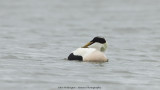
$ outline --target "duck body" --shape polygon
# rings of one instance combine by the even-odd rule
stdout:
[[[78,48],[71,53],[68,57],[68,60],[75,60],[82,61],[86,61],[93,62],[91,61],[96,62],[104,62],[108,61],[108,60],[104,53],[107,47],[106,41],[105,41],[101,43],[97,42],[93,42],[94,39],[98,37],[95,37],[95,38],[84,46],[80,48]],[[99,36],[98,38],[100,38]],[[102,39],[104,39],[103,37]]]
[[[104,61],[102,62],[108,61],[108,60],[104,53],[99,51],[94,48],[79,48],[77,49],[71,53],[68,57],[68,60],[72,60],[87,61],[96,61],[94,62],[99,61]]]

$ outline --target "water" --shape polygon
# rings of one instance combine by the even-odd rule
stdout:
[[[13,0],[0,0],[0,51],[0,89],[3,90],[72,90],[64,87],[74,87],[73,90],[160,90],[160,54],[159,56],[160,48],[160,1],[154,0],[103,0]],[[73,50],[84,45],[94,37],[99,35],[105,37],[109,44],[107,52],[105,53],[109,59],[109,62],[103,63],[93,63],[87,62],[67,61],[66,59],[68,55]],[[96,89],[86,87],[100,87]],[[77,88],[82,87],[84,88]]]

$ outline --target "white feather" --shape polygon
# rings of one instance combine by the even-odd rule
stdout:
[[[79,48],[74,51],[73,52],[74,55],[79,55],[83,57],[86,55],[91,53],[97,49],[94,48]]]
[[[108,61],[108,60],[104,53],[106,51],[107,47],[107,43],[102,44],[100,43],[94,42],[96,43],[94,43],[89,46],[87,47],[89,48],[79,48],[74,51],[73,52],[74,55],[78,55],[83,57],[83,61]]]
[[[107,58],[103,52],[101,52],[98,50],[94,48],[79,48],[74,51],[73,52],[74,55],[78,55],[83,57],[83,61],[107,61]]]
[[[100,51],[100,50],[103,45],[103,44],[95,42],[94,44],[93,42],[93,44],[88,47],[90,48],[94,48]]]

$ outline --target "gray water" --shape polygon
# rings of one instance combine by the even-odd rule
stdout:
[[[0,0],[0,90],[160,90],[160,0]],[[81,62],[75,61],[67,61],[66,59],[72,50],[82,46],[96,36],[101,36],[105,37],[109,45],[106,55],[109,59],[109,62],[101,63]],[[88,88],[90,87],[96,87],[94,88]],[[84,88],[77,88],[82,87]]]

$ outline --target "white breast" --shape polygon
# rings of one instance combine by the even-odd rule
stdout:
[[[100,62],[104,62],[108,61],[108,60],[104,53],[101,52],[97,50],[93,52],[85,56],[84,55],[83,61],[93,61],[96,62],[94,61]]]

